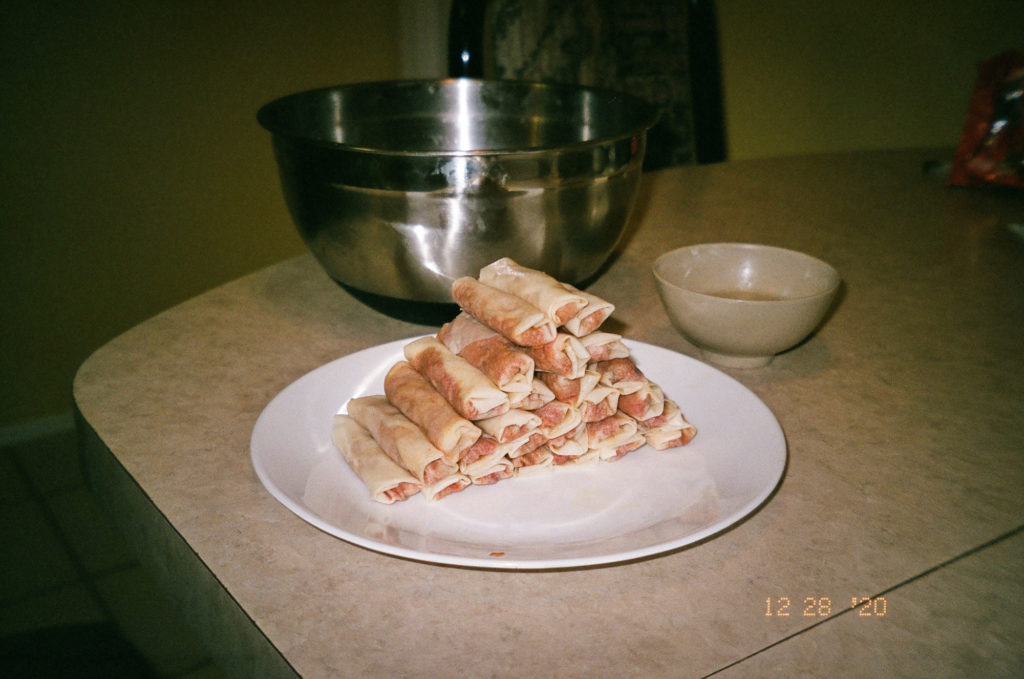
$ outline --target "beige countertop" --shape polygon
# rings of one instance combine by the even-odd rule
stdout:
[[[782,668],[787,674],[862,676],[866,668],[880,675],[1015,676],[1024,666],[1024,578],[1019,567],[1024,551],[1024,341],[1024,194],[944,188],[941,177],[922,172],[923,161],[947,159],[940,151],[896,151],[758,160],[646,173],[631,233],[611,266],[589,289],[619,305],[613,319],[625,336],[697,357],[698,352],[673,330],[657,299],[649,267],[659,253],[678,246],[709,241],[754,241],[802,250],[833,263],[845,280],[839,303],[817,335],[762,369],[727,371],[770,406],[786,434],[789,464],[773,498],[747,519],[703,543],[638,561],[590,568],[540,571],[486,570],[430,564],[379,554],[328,535],[295,516],[264,489],[249,462],[249,438],[260,412],[279,391],[313,368],[366,347],[433,331],[371,311],[330,281],[309,255],[294,258],[221,286],[148,320],[98,350],[81,368],[74,386],[90,480],[153,572],[229,673],[238,676],[561,676],[759,676]],[[850,601],[874,597],[869,608],[850,608]]]

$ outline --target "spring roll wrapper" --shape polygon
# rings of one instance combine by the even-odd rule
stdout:
[[[553,373],[571,379],[577,379],[583,377],[590,359],[590,355],[586,348],[578,338],[566,333],[558,333],[553,342],[537,347],[530,347],[525,350],[533,358],[537,371]]]
[[[348,415],[366,429],[378,444],[392,460],[406,469],[425,486],[432,484],[456,472],[457,467],[444,461],[444,454],[429,442],[425,434],[382,395],[373,395],[349,399],[347,406]]]
[[[386,504],[397,502],[421,491],[422,483],[407,470],[394,462],[377,443],[369,432],[348,415],[339,414],[334,416],[332,431],[332,440],[352,470],[367,487],[373,500]]]
[[[500,444],[492,437],[484,433],[478,441],[465,452],[460,460],[459,465],[460,469],[464,469],[477,460],[486,457],[491,457]]]
[[[583,467],[596,465],[602,461],[601,455],[603,451],[600,449],[588,449],[583,454],[561,459],[556,458],[556,464],[563,464],[573,466],[583,466]]]
[[[577,407],[582,403],[584,397],[600,383],[600,375],[595,371],[587,370],[580,378],[570,378],[554,373],[542,372],[538,373],[539,377],[552,392],[557,400],[567,403]]]
[[[507,453],[509,448],[508,444],[498,444],[493,450],[482,456],[469,462],[464,461],[460,463],[459,471],[471,478],[482,475],[489,469],[493,468],[498,461],[503,459],[507,459]]]
[[[531,411],[511,409],[504,414],[476,421],[476,425],[484,432],[492,436],[501,444],[516,439],[540,426],[541,422],[540,416]]]
[[[507,393],[519,393],[531,391],[535,368],[534,360],[524,351],[514,345],[501,335],[477,321],[471,316],[463,312],[451,321],[443,325],[437,335],[438,339],[451,351],[463,358],[490,378],[496,386]]]
[[[644,435],[636,432],[630,436],[614,443],[607,443],[591,449],[591,452],[596,452],[598,458],[603,461],[613,461],[620,458],[626,454],[643,446],[646,442]]]
[[[541,311],[521,298],[481,283],[471,277],[462,277],[453,282],[451,291],[453,299],[463,310],[471,315],[477,320],[502,335],[515,344],[522,346],[538,346],[553,341],[556,335],[556,327]]]
[[[515,472],[513,462],[506,457],[498,459],[495,463],[488,468],[478,470],[474,475],[469,476],[472,483],[478,485],[490,485],[513,476]]]
[[[583,295],[566,288],[558,280],[543,272],[522,266],[506,256],[484,267],[479,273],[478,280],[483,283],[520,297],[542,311],[555,326],[560,326],[580,312],[589,302]]]
[[[553,467],[554,456],[550,450],[546,445],[542,445],[528,453],[523,455],[512,460],[515,468],[515,472],[516,476],[529,476],[550,473]]]
[[[531,383],[531,389],[529,392],[509,393],[511,407],[526,410],[536,410],[556,399],[555,395],[547,385],[540,379],[534,376]]]
[[[664,450],[688,444],[696,435],[697,431],[695,426],[685,419],[675,402],[666,397],[662,414],[638,422],[638,429],[645,437],[647,443],[657,450]]]
[[[471,479],[466,475],[459,473],[454,473],[423,487],[422,492],[428,501],[434,501],[438,500],[465,489],[472,484]]]
[[[686,445],[696,436],[697,430],[693,425],[689,425],[681,428],[661,428],[649,431],[644,436],[647,443],[657,450],[665,450]]]
[[[507,411],[510,407],[508,395],[499,389],[479,370],[452,352],[436,338],[427,336],[411,342],[404,347],[405,357],[412,366],[423,375],[452,406],[459,415],[471,421],[496,415]]]
[[[619,392],[613,388],[602,385],[598,385],[585,394],[582,398],[579,408],[584,422],[595,422],[605,418],[615,413],[621,400]]]
[[[657,429],[664,428],[682,428],[690,426],[675,401],[666,397],[664,401],[662,412],[657,415],[637,420],[638,430],[644,433]]]
[[[422,430],[432,444],[442,452],[447,463],[456,464],[464,451],[470,447],[482,435],[482,430],[467,419],[458,414],[445,397],[440,394],[429,381],[408,362],[399,360],[385,376],[384,389],[387,399]]]
[[[645,378],[644,382],[640,389],[620,396],[618,400],[618,409],[637,420],[646,420],[659,415],[663,412],[665,404],[665,398],[663,390],[656,384]]]
[[[617,412],[601,420],[595,422],[585,423],[588,435],[588,447],[593,448],[610,446],[614,447],[634,437],[638,432],[637,420],[621,412]]]
[[[600,383],[614,388],[622,394],[627,394],[637,391],[645,386],[647,380],[630,357],[621,357],[592,363],[588,368],[600,374]]]
[[[546,444],[552,453],[560,456],[575,457],[586,453],[589,449],[589,438],[586,423],[580,423],[576,428],[558,437],[550,439]]]
[[[476,342],[502,336],[496,331],[478,321],[472,316],[463,310],[451,320],[441,326],[437,334],[437,338],[454,353],[460,354],[465,347]]]
[[[535,411],[541,420],[539,431],[549,438],[556,438],[574,429],[582,423],[582,415],[579,410],[567,403],[555,400]]]
[[[591,363],[619,358],[628,358],[631,353],[622,340],[621,335],[600,331],[595,331],[583,336],[578,339],[591,355]]]
[[[532,452],[541,446],[546,444],[549,438],[543,434],[538,429],[520,438],[520,445],[514,449],[510,451],[508,455],[510,459],[515,459]]]
[[[573,317],[565,322],[564,329],[578,337],[582,337],[596,331],[600,326],[613,313],[615,306],[605,300],[590,293],[579,290],[567,283],[562,283],[563,287],[572,292],[583,296],[587,301],[587,305]]]

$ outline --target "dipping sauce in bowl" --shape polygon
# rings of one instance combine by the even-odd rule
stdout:
[[[832,266],[807,254],[773,246],[739,243],[717,243],[684,247],[665,253],[656,260],[653,271],[658,291],[669,319],[680,333],[700,349],[705,359],[726,367],[751,368],[768,365],[776,354],[793,347],[810,335],[821,322],[832,303],[840,285],[840,276]]]

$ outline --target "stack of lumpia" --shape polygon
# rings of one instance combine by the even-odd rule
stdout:
[[[350,399],[345,414],[335,415],[335,444],[377,501],[391,503],[420,492],[432,501],[474,485],[492,484],[516,476],[534,474],[567,464],[580,465],[614,460],[647,444],[660,451],[687,444],[697,432],[659,386],[640,371],[619,335],[598,330],[615,309],[610,303],[504,257],[482,268],[477,279],[466,277],[454,281],[451,294],[462,311],[435,335],[417,339],[404,347],[405,360],[394,364],[385,377],[384,394]]]

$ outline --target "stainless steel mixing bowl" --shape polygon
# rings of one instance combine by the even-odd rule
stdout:
[[[258,112],[259,123],[271,133],[286,203],[304,241],[330,276],[353,292],[400,300],[451,304],[450,282],[461,275],[476,276],[482,266],[503,256],[576,284],[592,276],[608,258],[623,233],[636,194],[648,130],[658,116],[652,105],[628,95],[578,87],[509,81],[450,79],[353,84],[292,94],[266,104]]]

